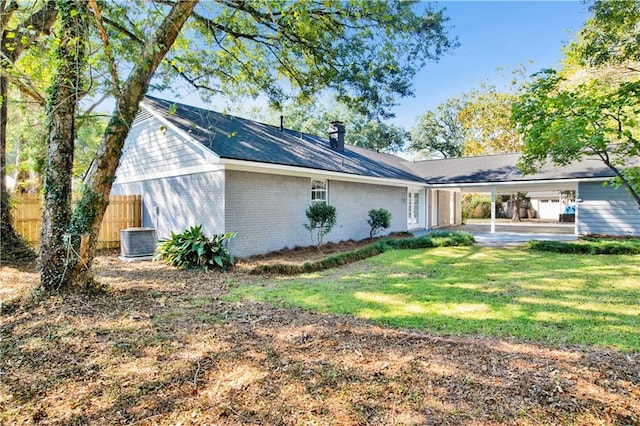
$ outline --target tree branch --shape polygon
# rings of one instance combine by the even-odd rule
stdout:
[[[40,9],[31,15],[16,27],[13,31],[18,32],[22,30],[27,30],[24,35],[26,40],[17,37],[11,41],[7,37],[6,30],[3,34],[0,48],[1,52],[7,56],[10,63],[14,63],[24,50],[29,46],[40,36],[44,34],[48,34],[57,16],[57,12],[54,0],[48,0]]]
[[[14,0],[10,0],[9,6],[6,5],[6,0],[2,0],[0,4],[0,32],[4,31],[7,25],[13,14],[19,7],[18,3]]]
[[[100,10],[95,0],[89,0],[88,5],[94,15],[100,37],[104,46],[104,50],[108,65],[114,90],[118,99],[122,96],[120,86],[118,72],[116,64],[112,53],[108,35],[107,34],[102,19]]]
[[[208,90],[214,93],[221,93],[220,90],[203,84],[197,83],[198,77],[190,77],[182,70],[178,66],[173,64],[169,59],[165,59],[169,66],[182,78],[189,84],[196,89]],[[140,37],[122,25],[114,21],[107,17],[102,17],[103,21],[133,41],[141,46],[144,46],[144,40]],[[160,3],[172,5],[172,2],[165,2],[163,1]]]

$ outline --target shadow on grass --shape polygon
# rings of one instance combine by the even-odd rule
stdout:
[[[388,252],[379,256],[339,270],[271,281],[261,285],[235,288],[233,292],[235,296],[325,312],[351,315],[397,327],[406,327],[457,335],[513,336],[522,339],[558,344],[600,345],[630,351],[640,351],[640,267],[635,256],[615,256],[601,257],[530,252],[522,249],[466,247],[425,250]]]
[[[110,293],[95,297],[80,296],[52,297],[37,304],[0,316],[0,423],[103,424],[284,424],[288,423],[319,424],[439,424],[518,423],[532,419],[544,424],[634,424],[640,417],[638,355],[590,348],[551,348],[489,339],[448,337],[380,328],[347,316],[319,315],[308,310],[328,310],[336,306],[348,313],[403,327],[414,319],[425,330],[442,330],[447,334],[509,334],[529,339],[516,327],[522,319],[544,325],[550,333],[561,334],[560,320],[541,315],[581,315],[599,312],[617,326],[630,322],[635,310],[637,283],[631,276],[639,271],[625,259],[609,258],[608,263],[581,263],[566,256],[553,267],[544,256],[518,251],[470,248],[393,252],[339,270],[288,279],[268,281],[231,275],[177,271],[158,265],[127,265],[106,262],[99,271],[99,280],[112,286]],[[270,304],[221,301],[229,281],[255,299],[295,302],[303,308],[281,309]],[[548,276],[562,274],[564,285],[557,289]],[[499,316],[513,305],[510,318]],[[507,330],[510,323],[515,330],[495,332],[496,326]]]
[[[461,340],[381,329],[357,321],[350,324],[342,317],[313,314],[295,309],[282,310],[261,304],[231,304],[218,301],[207,291],[174,283],[167,286],[165,295],[156,289],[124,289],[99,298],[73,297],[61,303],[52,298],[29,312],[21,312],[3,321],[1,346],[3,379],[0,391],[6,397],[0,410],[0,419],[39,423],[88,424],[197,424],[244,423],[281,424],[294,420],[298,423],[389,424],[396,423],[475,424],[479,421],[513,423],[528,416],[546,424],[571,419],[578,423],[603,416],[615,423],[632,422],[638,415],[637,407],[625,395],[632,395],[638,363],[619,354],[548,349],[497,341],[474,339]],[[168,294],[175,298],[159,305],[158,300]],[[611,381],[607,388],[599,380]]]

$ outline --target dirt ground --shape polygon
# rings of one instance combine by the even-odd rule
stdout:
[[[255,303],[232,303],[221,300],[228,288],[264,278],[249,276],[237,270],[229,274],[178,271],[156,262],[122,263],[113,252],[97,258],[96,277],[110,289],[100,296],[66,295],[31,302],[5,303],[0,316],[0,424],[95,424],[100,425],[123,424],[150,425],[266,424],[285,425],[308,424],[353,425],[379,424],[476,425],[518,424],[633,425],[640,424],[640,354],[585,347],[549,347],[523,341],[437,335],[410,330],[383,328],[346,316],[325,315]],[[38,280],[34,265],[3,265],[0,271],[0,299],[7,301],[25,293]]]

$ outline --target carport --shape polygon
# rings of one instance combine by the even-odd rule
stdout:
[[[521,234],[526,238],[533,233],[543,235],[570,235],[574,238],[578,235],[604,233],[615,235],[628,235],[637,232],[634,227],[637,220],[632,201],[623,190],[615,191],[609,187],[603,189],[602,183],[610,180],[614,174],[598,158],[589,158],[562,167],[546,165],[535,173],[526,175],[517,166],[521,154],[509,154],[429,160],[411,163],[409,167],[413,172],[426,180],[429,191],[449,191],[463,194],[470,193],[489,194],[491,198],[491,218],[488,223],[478,224],[473,230],[473,234]],[[518,223],[501,221],[496,218],[496,201],[498,196],[516,193],[559,193],[563,191],[572,191],[575,195],[575,222],[571,224],[563,224],[540,221],[524,221],[526,228]],[[580,193],[584,188],[589,189],[588,197],[584,205]],[[478,226],[486,225],[486,232]]]
[[[491,200],[491,218],[489,224],[489,233],[497,233],[496,202],[498,195],[508,195],[516,193],[554,192],[573,191],[576,195],[576,201],[579,201],[579,189],[577,180],[548,180],[547,181],[517,182],[507,182],[484,184],[485,183],[459,185],[459,190],[463,193],[469,193],[490,194]],[[521,226],[516,222],[507,223],[503,221],[501,222],[503,229],[499,232],[531,233],[531,228],[538,233],[549,233],[554,234],[559,233],[549,230],[545,231],[545,228],[566,229],[571,228],[573,234],[578,236],[579,206],[579,202],[576,205],[575,222],[570,224],[564,224],[558,228],[555,223],[528,221],[526,223],[526,228]]]

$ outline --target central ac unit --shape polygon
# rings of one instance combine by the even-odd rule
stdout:
[[[121,258],[127,259],[144,258],[152,257],[155,252],[157,239],[156,238],[156,233],[154,228],[137,227],[120,230]]]

